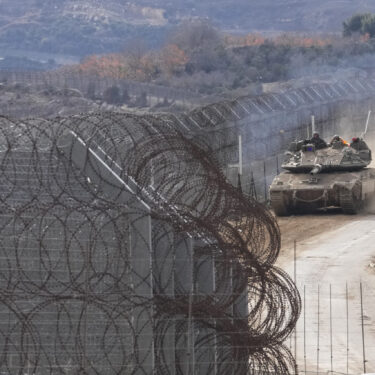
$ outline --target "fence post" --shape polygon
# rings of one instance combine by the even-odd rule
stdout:
[[[238,137],[239,151],[239,167],[238,171],[239,175],[242,175],[243,171],[243,163],[242,146],[242,136],[241,133]]]
[[[239,159],[238,166],[238,185],[237,185],[239,192],[243,193],[242,192],[241,177],[242,177],[243,169],[242,148],[242,136],[240,133],[238,136],[238,161]]]
[[[189,293],[189,305],[188,315],[187,338],[187,357],[186,370],[186,374],[195,374],[194,347],[194,335],[193,330],[192,313],[193,315],[192,306],[193,302],[194,284],[193,266],[194,262],[193,258],[194,250],[193,240],[191,238],[189,242],[190,258],[190,263],[191,267],[190,272],[190,277],[191,283]]]
[[[320,342],[320,287],[318,284],[318,304],[317,325],[317,361],[316,374],[319,375],[319,360]]]
[[[251,170],[250,179],[249,196],[254,199],[257,200],[257,195],[255,183],[253,172]]]
[[[294,240],[294,283],[296,286],[297,288],[297,257],[296,253],[297,247],[296,240]],[[296,363],[297,369],[296,373],[298,374],[297,354],[297,323],[294,330],[294,355]]]
[[[153,276],[156,281],[153,287],[155,296],[163,299],[170,300],[175,298],[175,277],[174,272],[176,255],[180,255],[175,241],[172,227],[161,221],[153,220],[152,242],[153,248]],[[155,340],[154,346],[155,356],[159,361],[155,363],[155,370],[167,369],[169,375],[174,375],[176,371],[176,365],[175,360],[176,356],[175,349],[176,335],[175,330],[175,321],[171,319],[165,320],[164,313],[159,320],[155,320],[155,338],[163,334],[163,345],[161,345],[159,340]],[[189,272],[189,267],[187,267],[185,272]],[[189,264],[186,261],[186,266]]]
[[[277,175],[280,173],[279,168],[279,159],[277,154],[276,157],[276,169]]]
[[[237,185],[238,190],[241,194],[243,192],[242,187],[241,178],[241,174],[238,174]]]
[[[200,255],[194,256],[195,281],[197,297],[199,299],[203,299],[207,296],[215,293],[215,273],[215,256],[213,252],[205,253],[205,248],[208,244],[198,239],[195,242],[195,252]],[[216,333],[215,328],[208,328],[201,328],[197,334],[196,341],[200,345],[196,345],[195,352],[196,364],[195,364],[197,374],[209,374],[216,375],[217,362],[217,356]],[[214,317],[208,316],[202,317],[209,321],[211,326],[212,327],[216,327],[216,321]]]
[[[263,164],[264,180],[264,198],[266,205],[268,200],[267,191],[267,187],[266,170],[266,164],[264,160]]]
[[[348,375],[349,371],[348,372],[349,366],[349,316],[348,293],[348,285],[346,281],[346,315],[347,341],[347,369],[346,371],[347,375]]]
[[[303,295],[304,300],[303,304],[304,316],[304,324],[303,328],[304,332],[304,371],[305,375],[306,375],[307,368],[306,363],[306,285],[304,285],[304,290]]]
[[[176,326],[185,327],[180,331],[176,331],[176,342],[175,346],[176,364],[176,373],[183,375],[195,375],[195,341],[194,326],[195,328],[193,306],[195,289],[194,286],[194,238],[180,234],[174,234],[175,250],[175,262],[174,275],[175,279],[174,292],[176,297],[180,298],[184,296],[188,296],[188,310],[187,323],[185,315],[181,315],[176,322]]]
[[[333,352],[332,333],[332,290],[331,285],[330,283],[329,290],[329,301],[330,305],[329,309],[330,319],[330,353],[331,369],[331,373],[333,373]]]
[[[363,355],[363,372],[366,373],[366,362],[365,347],[364,328],[364,323],[363,304],[363,297],[362,286],[362,282],[360,282],[360,295],[361,313],[361,319],[362,337]]]

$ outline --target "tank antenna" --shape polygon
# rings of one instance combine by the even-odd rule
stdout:
[[[312,135],[316,132],[315,123],[315,117],[313,114],[311,117],[312,134]]]
[[[361,138],[364,138],[365,134],[366,135],[368,128],[369,121],[371,113],[371,109],[370,111],[369,109],[367,118],[364,132],[361,134]]]
[[[238,151],[239,155],[238,174],[242,176],[243,168],[243,162],[242,145],[242,137],[241,133],[238,137],[238,147],[239,145]]]

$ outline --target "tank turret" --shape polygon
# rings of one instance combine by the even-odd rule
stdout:
[[[287,150],[282,168],[295,173],[306,173],[311,171],[315,166],[320,165],[321,167],[318,173],[322,172],[349,171],[359,170],[367,166],[371,161],[371,153],[366,143],[362,140],[364,149],[358,150],[355,149],[336,142],[329,146],[323,149],[316,150],[314,145],[308,143],[301,146],[300,150],[292,152]]]

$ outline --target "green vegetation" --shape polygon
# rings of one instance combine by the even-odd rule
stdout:
[[[269,39],[257,34],[241,36],[225,35],[205,21],[194,20],[181,25],[170,33],[167,43],[162,49],[150,51],[138,44],[122,53],[89,57],[73,69],[104,77],[108,76],[117,79],[128,79],[184,89],[206,95],[217,94],[238,89],[257,89],[261,83],[277,82],[312,74],[330,73],[340,68],[361,67],[362,60],[367,67],[368,58],[375,54],[375,39],[367,38],[317,37],[286,34]],[[119,101],[119,93],[108,92],[108,102],[114,103]],[[347,24],[354,29],[355,19]]]
[[[375,35],[375,15],[368,13],[362,14],[356,14],[344,22],[343,23],[343,36],[352,36],[353,34],[368,35],[368,37],[373,38]]]
[[[325,38],[301,36],[293,34],[285,34],[272,39],[250,34],[238,40],[234,37],[226,38],[218,31],[196,22],[188,25],[180,26],[170,38],[170,42],[175,44],[187,55],[187,62],[184,68],[172,76],[167,78],[162,75],[153,78],[166,86],[166,84],[198,91],[203,94],[215,94],[223,91],[247,87],[259,83],[265,83],[285,80],[305,75],[332,72],[339,68],[348,68],[360,64],[361,56],[367,57],[375,53],[375,39],[349,39],[338,37],[329,37]],[[355,64],[352,59],[356,59]]]

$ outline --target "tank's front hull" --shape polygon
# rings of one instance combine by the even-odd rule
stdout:
[[[341,207],[345,213],[352,214],[357,213],[361,208],[366,200],[375,196],[375,169],[371,168],[367,168],[356,172],[345,172],[323,173],[312,176],[311,174],[299,173],[283,172],[275,178],[270,187],[270,192],[271,206],[277,215],[281,216],[288,215],[295,213],[306,213],[315,211],[322,208],[335,207]]]

